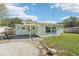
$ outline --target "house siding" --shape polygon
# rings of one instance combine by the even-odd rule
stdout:
[[[16,26],[16,35],[26,35],[26,34],[29,34],[29,32],[26,30],[21,28],[18,28],[18,26]],[[20,27],[20,26],[19,26]]]
[[[33,31],[32,29],[31,34],[35,34],[41,37],[54,36],[58,36],[62,34],[63,32],[63,28],[57,28],[56,26],[56,32],[54,32],[46,33],[46,26],[35,26],[35,30]],[[24,25],[21,26],[16,26],[16,35],[29,35],[30,33],[31,32],[27,30],[29,29],[23,29],[18,27],[22,27]],[[28,27],[26,26],[25,26],[26,28]]]
[[[41,37],[53,36],[56,36],[60,34],[60,33],[57,29],[56,32],[46,33],[46,27],[45,26],[41,26],[39,27],[38,28],[37,35],[39,35]]]

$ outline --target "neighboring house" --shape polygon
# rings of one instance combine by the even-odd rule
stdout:
[[[58,36],[62,34],[63,33],[63,29],[61,25],[57,24],[48,23],[44,23],[32,22],[26,22],[22,24],[16,24],[16,35],[31,35],[29,34],[33,35],[37,35],[41,37],[54,36]]]

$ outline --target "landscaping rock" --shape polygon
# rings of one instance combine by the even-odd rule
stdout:
[[[50,52],[51,51],[54,55],[57,51],[57,50],[52,48],[48,48]]]
[[[50,56],[54,55],[55,54],[50,51],[49,51],[46,53]]]
[[[42,55],[46,55],[47,53],[48,52],[44,49],[42,49]]]

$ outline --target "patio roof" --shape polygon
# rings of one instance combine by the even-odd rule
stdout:
[[[16,24],[16,26],[35,26],[35,27],[39,26],[43,26],[54,27],[62,27],[62,25],[58,24],[52,24],[42,23],[38,23],[36,24]]]
[[[18,27],[18,25],[21,26],[39,26],[41,25],[31,24],[16,24]]]

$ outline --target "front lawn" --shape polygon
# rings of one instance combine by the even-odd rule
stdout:
[[[57,49],[57,53],[55,54],[60,55],[79,55],[79,34],[67,33],[65,33],[60,36],[56,36],[45,38],[46,39],[42,42],[48,46],[48,47]]]

